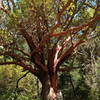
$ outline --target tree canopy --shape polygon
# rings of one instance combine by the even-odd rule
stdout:
[[[13,64],[21,66],[23,69],[23,71],[28,71],[35,75],[39,79],[41,83],[47,85],[48,89],[50,90],[49,95],[49,97],[53,99],[56,98],[57,88],[57,72],[63,72],[67,71],[67,72],[71,71],[77,67],[66,66],[64,67],[60,66],[63,65],[66,60],[68,60],[79,45],[87,41],[92,34],[98,34],[98,30],[100,17],[99,15],[100,5],[99,0],[45,0],[29,0],[31,1],[25,0],[1,0],[0,3],[0,24],[1,22],[0,29],[0,65],[6,65]],[[47,98],[43,95],[44,91],[46,96],[49,93],[44,90],[43,90],[41,96],[42,94],[42,100],[47,100]],[[47,84],[48,80],[51,84]]]

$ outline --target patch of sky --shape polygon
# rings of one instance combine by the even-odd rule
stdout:
[[[83,34],[83,31],[82,30],[77,33],[81,35]]]
[[[96,2],[94,1],[93,1],[90,3],[94,6],[96,6]]]
[[[87,0],[88,3],[93,6],[96,6],[96,0]]]

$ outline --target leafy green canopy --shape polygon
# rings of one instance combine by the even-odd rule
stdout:
[[[97,1],[93,0],[45,0],[20,0],[16,1],[12,0],[6,1],[8,0],[1,0],[1,6],[0,8],[2,12],[0,12],[0,22],[3,22],[0,26],[0,56],[10,56],[11,60],[14,59],[14,63],[24,67],[27,71],[28,68],[23,65],[31,66],[33,68],[34,64],[38,65],[43,67],[42,68],[42,69],[46,70],[48,68],[43,68],[44,67],[43,66],[47,66],[47,64],[50,59],[49,55],[51,49],[55,51],[53,57],[53,59],[59,60],[56,65],[59,66],[65,61],[76,47],[82,42],[87,35],[87,33],[90,34],[95,31],[96,28],[98,24],[97,22],[99,18],[98,16],[99,14],[99,5],[98,0]],[[38,51],[38,52],[39,53],[32,58],[40,59],[40,61],[32,61],[31,59],[32,57],[34,52],[35,52]],[[63,48],[59,51],[58,48]]]

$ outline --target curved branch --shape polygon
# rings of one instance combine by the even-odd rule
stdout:
[[[0,65],[8,65],[12,64],[16,64],[18,63],[14,61],[12,62],[0,62]]]
[[[29,57],[32,56],[30,54],[24,51],[19,48],[13,48],[16,50]]]
[[[69,58],[69,57],[77,46],[84,42],[83,40],[79,40],[78,42],[74,44],[66,51],[58,58],[58,66],[60,66],[65,60]]]
[[[10,51],[5,51],[7,52],[0,53],[0,56],[9,56],[16,60],[21,61],[22,60],[29,61],[31,59],[24,57],[23,57],[14,53]]]
[[[30,65],[26,65],[22,62],[13,61],[11,62],[0,62],[0,65],[8,65],[13,64],[18,65],[22,67],[23,67],[24,70],[27,70],[33,74],[37,73],[39,71],[35,69],[33,69]]]
[[[25,77],[26,77],[26,75],[30,72],[26,72],[25,74],[18,79],[16,85],[16,89],[19,88],[19,81]]]

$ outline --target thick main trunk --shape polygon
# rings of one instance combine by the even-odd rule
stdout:
[[[41,100],[57,100],[56,95],[56,93],[52,87],[51,88],[49,84],[47,85],[48,84],[43,84],[42,87],[41,96]]]
[[[56,84],[57,80],[56,77],[53,76],[53,74],[50,78],[48,75],[49,74],[47,74],[42,77],[41,75],[42,79],[41,81],[42,85],[41,95],[40,99],[43,100],[57,100],[57,82]]]
[[[57,100],[57,74],[55,73],[51,73],[50,76],[50,87],[49,96],[51,99],[52,100]]]
[[[50,86],[48,80],[45,80],[42,84],[41,97],[40,99],[43,100],[49,100],[48,97],[49,92],[50,88]]]

